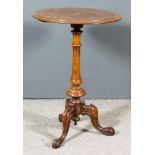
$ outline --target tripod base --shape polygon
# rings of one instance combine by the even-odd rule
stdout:
[[[57,148],[59,148],[65,139],[67,135],[70,125],[71,120],[75,121],[74,122],[74,125],[77,125],[77,121],[79,121],[80,120],[79,115],[88,115],[90,117],[91,121],[92,124],[95,129],[99,132],[105,135],[110,136],[114,135],[115,134],[115,130],[111,127],[109,127],[103,128],[99,123],[98,116],[98,112],[97,107],[92,104],[88,105],[86,105],[82,100],[81,102],[80,98],[73,98],[71,99],[67,99],[65,105],[65,109],[63,113],[59,115],[59,121],[62,122],[62,133],[60,137],[53,140],[52,147],[56,149]]]

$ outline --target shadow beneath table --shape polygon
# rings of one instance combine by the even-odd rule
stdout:
[[[55,128],[60,130],[60,135],[61,133],[61,128],[62,126],[57,117],[52,118],[52,119],[45,116],[41,115],[25,110],[23,116],[24,116],[24,120],[28,121],[32,124],[30,125],[25,125],[23,126],[35,132],[47,137],[49,140],[56,138],[48,129],[52,129]],[[99,119],[101,126],[105,127],[109,126],[113,126],[114,127],[120,124],[121,120],[122,114],[125,113],[130,110],[130,105],[126,105],[119,108],[116,108],[104,114],[100,114],[99,112]],[[86,125],[82,128],[78,127],[78,125],[76,126],[70,126],[71,128],[79,132],[69,138],[66,138],[65,143],[87,132],[94,134],[101,134],[96,131],[92,131],[90,130],[94,128],[93,127],[88,116],[82,116],[80,121],[83,121],[88,120],[87,125]],[[118,131],[116,131],[116,136],[118,133]],[[49,147],[49,143],[47,146]],[[51,148],[51,145],[50,146]]]
[[[53,134],[52,136],[51,132],[50,134],[48,130],[50,127],[51,129],[54,128],[58,128],[58,130],[61,126],[61,124],[59,123],[57,118],[55,118],[51,119],[45,116],[41,115],[28,111],[24,110],[23,115],[24,120],[25,120],[31,123],[31,125],[23,125],[27,128],[35,132],[47,137],[47,138],[51,139],[52,138],[53,140],[54,136]]]
[[[130,105],[126,105],[118,108],[114,108],[114,109],[103,114],[100,114],[99,112],[99,122],[102,127],[114,127],[118,126],[121,122],[121,118],[123,114],[129,111],[130,111]],[[67,141],[64,142],[67,142],[77,137],[86,132],[94,134],[102,134],[96,131],[92,131],[90,130],[94,128],[93,127],[91,123],[90,118],[87,116],[83,116],[81,120],[88,120],[88,124],[83,128],[79,128],[77,125],[76,130],[80,131],[79,130],[81,131],[79,132],[73,136],[65,140]],[[115,135],[118,135],[119,133],[119,131],[115,130]]]

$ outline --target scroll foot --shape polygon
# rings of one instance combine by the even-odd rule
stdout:
[[[59,148],[65,139],[68,133],[69,128],[72,117],[73,119],[74,113],[74,106],[73,108],[69,108],[65,109],[65,111],[61,114],[62,128],[62,133],[60,137],[53,140],[52,147],[56,149],[57,148]]]
[[[84,115],[88,115],[90,117],[92,124],[97,131],[105,135],[109,136],[113,136],[115,133],[115,131],[113,127],[107,127],[103,128],[99,123],[98,116],[98,111],[96,106],[92,104],[88,105],[83,105],[81,109],[81,114]]]

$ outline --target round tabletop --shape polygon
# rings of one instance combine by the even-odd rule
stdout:
[[[52,8],[50,9],[46,9],[34,12],[32,15],[35,18],[41,21],[46,22],[56,23],[73,24],[103,24],[115,22],[121,20],[122,18],[119,14],[112,12],[104,10],[88,8]]]

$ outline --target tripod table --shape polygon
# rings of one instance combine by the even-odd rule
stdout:
[[[67,135],[69,128],[71,120],[74,121],[74,125],[77,125],[77,121],[81,120],[80,119],[79,115],[87,115],[90,117],[92,125],[96,130],[105,135],[111,136],[114,135],[115,131],[112,127],[104,127],[104,128],[99,124],[98,115],[98,111],[96,106],[92,104],[88,105],[85,104],[84,100],[82,100],[82,97],[86,95],[86,92],[84,88],[82,88],[81,83],[82,85],[82,80],[80,72],[80,56],[81,36],[82,30],[80,29],[84,26],[82,25],[95,24],[105,24],[115,22],[121,20],[122,18],[119,14],[104,10],[88,8],[53,8],[49,9],[46,9],[34,12],[32,15],[35,18],[43,22],[55,23],[70,24],[72,28],[73,39],[72,40],[73,53],[72,68],[72,73],[70,81],[71,87],[67,90],[66,94],[70,97],[66,100],[65,105],[65,109],[63,113],[59,115],[59,121],[62,122],[62,132],[60,137],[53,140],[52,147],[55,148],[59,148],[65,139]]]

